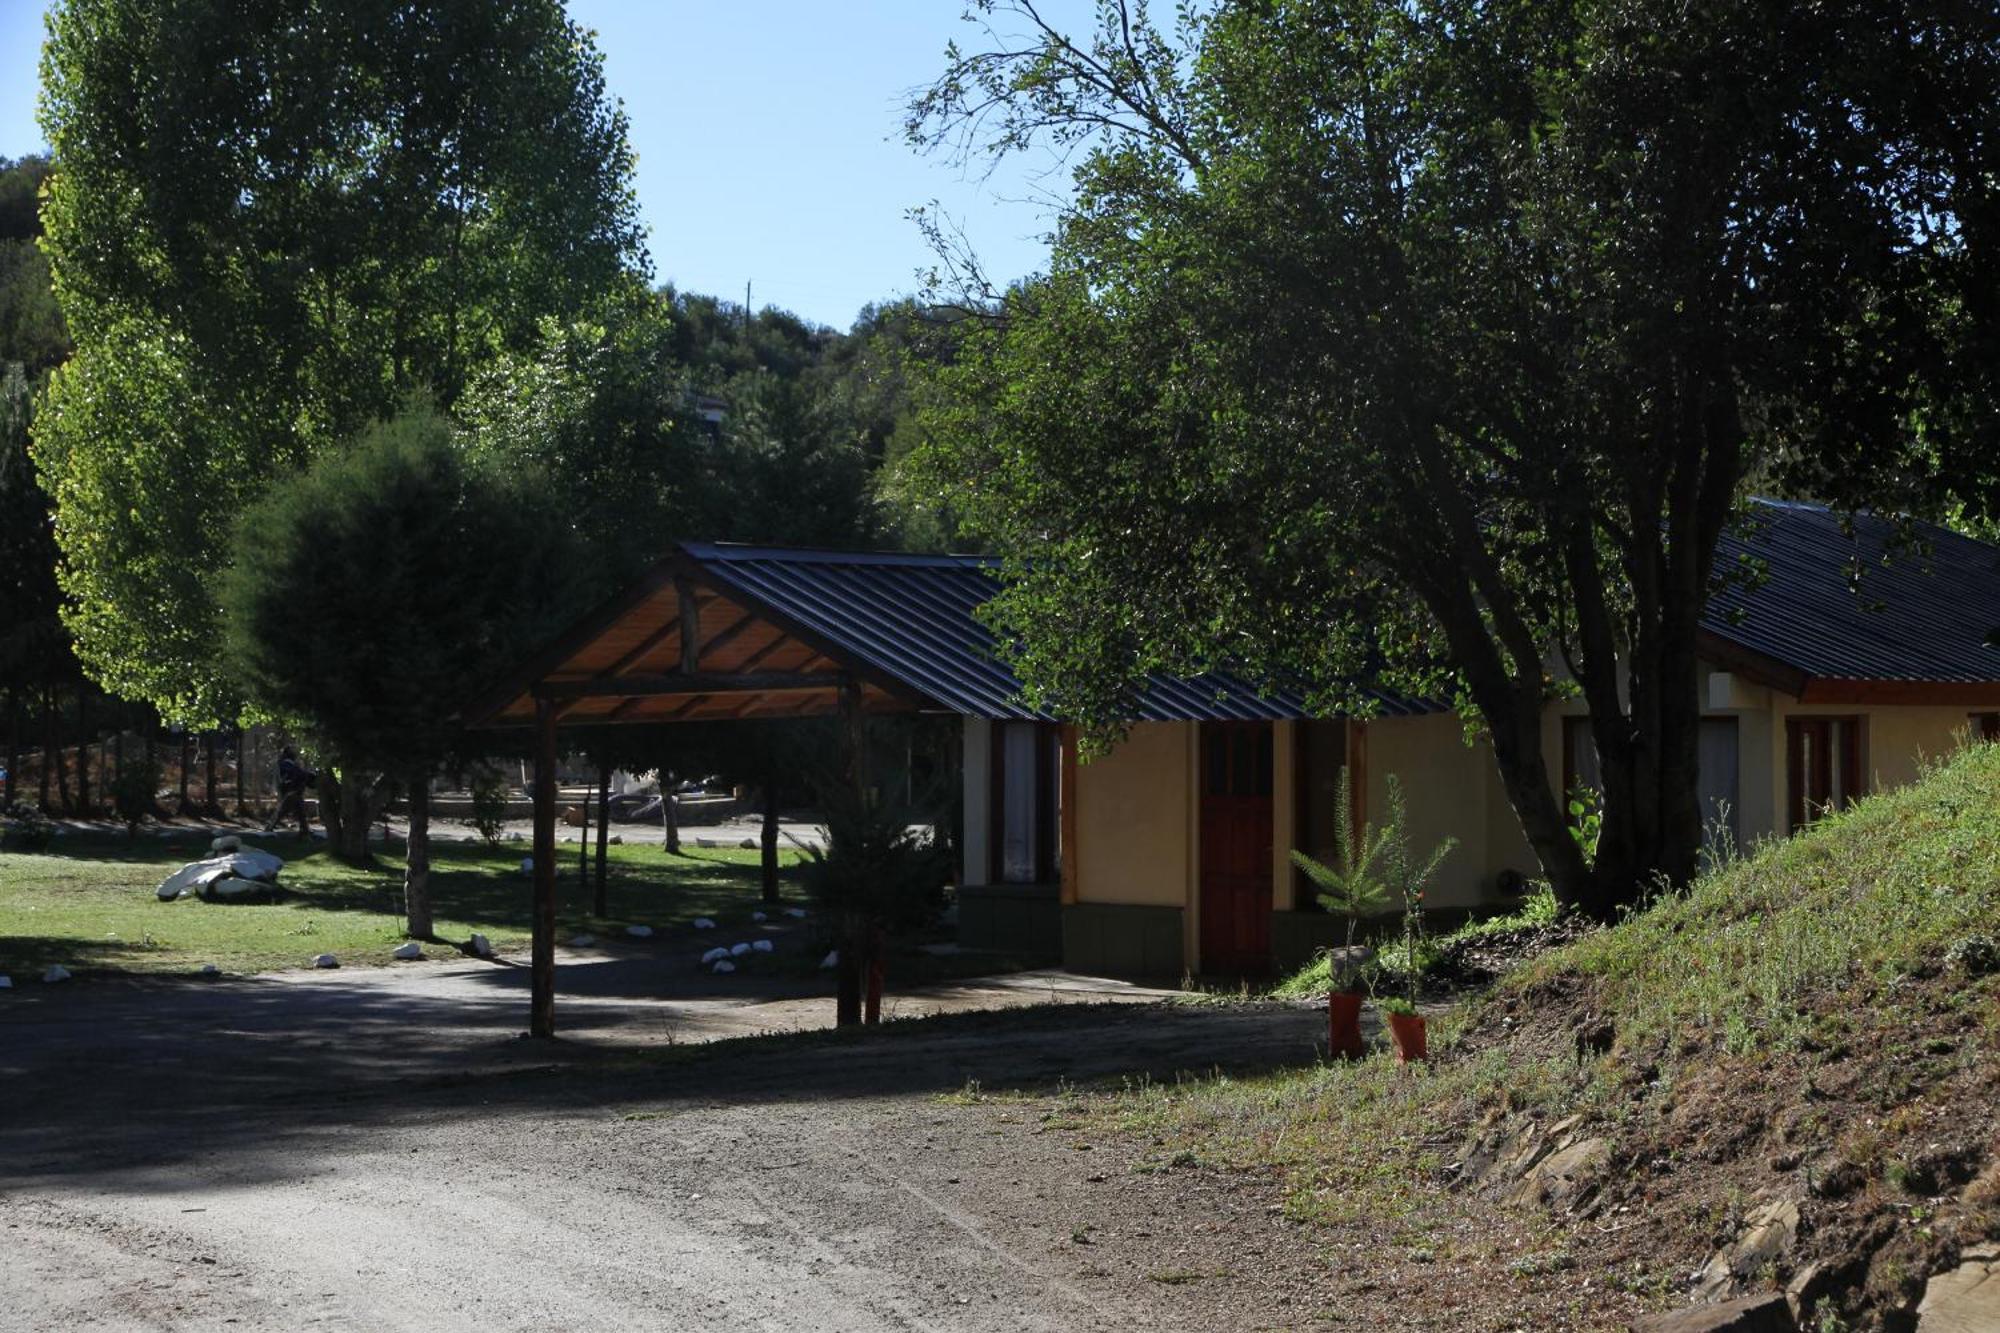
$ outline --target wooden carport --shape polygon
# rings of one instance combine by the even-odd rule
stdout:
[[[626,590],[589,614],[463,713],[468,726],[487,729],[526,728],[533,731],[533,874],[531,1035],[547,1037],[554,1034],[554,963],[558,728],[723,720],[803,718],[839,713],[848,719],[851,776],[862,783],[862,716],[871,713],[905,713],[935,707],[929,699],[745,588],[729,584],[683,549],[658,564]]]

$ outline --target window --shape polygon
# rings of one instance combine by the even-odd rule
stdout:
[[[1788,828],[1794,832],[1823,815],[1853,802],[1863,794],[1863,720],[1856,716],[1792,717],[1786,723],[1787,746]]]
[[[1987,741],[2000,741],[2000,711],[1970,714],[1970,732],[1975,739]]]
[[[1352,827],[1357,811],[1351,806],[1344,808],[1338,799],[1340,779],[1348,761],[1348,724],[1342,720],[1309,720],[1298,723],[1294,732],[1295,791],[1297,795],[1294,842],[1298,849],[1324,864],[1338,864],[1338,826],[1345,821]],[[1294,903],[1298,910],[1319,911],[1318,890],[1302,872],[1293,868]]]
[[[1058,813],[1057,800],[1059,729],[1051,725],[1029,722],[994,723],[992,730],[989,840],[991,881],[998,883],[1049,883],[1056,877]]]

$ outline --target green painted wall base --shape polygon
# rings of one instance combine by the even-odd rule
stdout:
[[[1183,942],[1183,910],[1177,907],[1079,903],[1061,908],[1062,957],[1064,968],[1075,972],[1179,983],[1187,971]]]
[[[1344,944],[1346,919],[1338,915],[1315,911],[1275,911],[1272,915],[1271,944],[1274,973],[1281,976],[1297,970],[1309,962],[1319,950]]]
[[[958,910],[958,939],[962,948],[1005,953],[1021,959],[1054,960],[1062,956],[1063,936],[1059,885],[963,885],[955,891]]]

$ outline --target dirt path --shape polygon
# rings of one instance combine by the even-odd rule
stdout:
[[[1046,1100],[939,1097],[967,1089],[1050,1088],[1059,1082],[1310,1060],[1319,1016],[1299,1008],[1067,1003],[903,1024],[863,1038],[807,1035],[705,1049],[629,1039],[630,1006],[600,995],[602,1024],[554,1046],[515,1040],[518,996],[457,993],[482,984],[439,970],[389,984],[354,975],[213,987],[170,1005],[152,987],[40,997],[0,1016],[0,1304],[8,1328],[270,1328],[1077,1329],[1289,1327],[1325,1301],[1326,1272],[1267,1211],[1276,1196],[1258,1180],[1202,1192],[1141,1170],[1146,1144],[1083,1142]],[[768,1027],[777,997],[766,1014],[711,1014],[714,1024]],[[1269,1233],[1268,1255],[1243,1242]]]

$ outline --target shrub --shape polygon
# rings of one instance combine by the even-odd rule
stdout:
[[[808,848],[801,878],[827,916],[857,918],[887,930],[906,929],[929,921],[941,910],[949,871],[949,851],[924,828],[913,826],[912,812],[888,804],[830,792],[824,794],[826,849]]]
[[[488,844],[497,844],[503,835],[508,799],[508,789],[504,778],[496,769],[482,768],[474,772],[471,783],[471,823]]]
[[[115,811],[127,828],[128,836],[135,836],[140,823],[153,812],[160,783],[160,770],[157,763],[149,758],[134,758],[121,765],[113,781],[111,793]]]
[[[17,851],[36,852],[46,850],[54,836],[55,824],[35,803],[23,799],[15,802],[7,811],[4,842]]]

